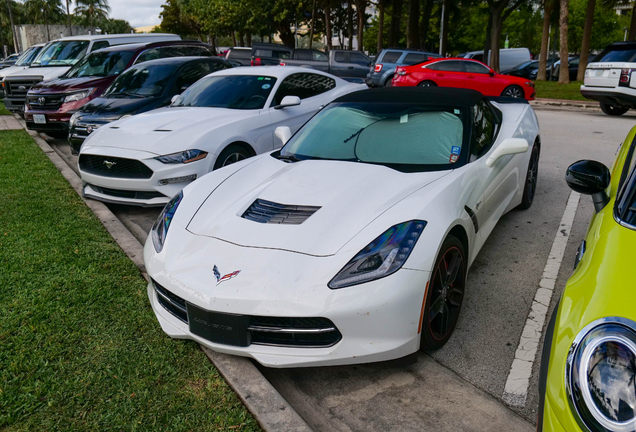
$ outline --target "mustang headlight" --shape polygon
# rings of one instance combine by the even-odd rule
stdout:
[[[183,191],[181,191],[168,202],[153,225],[151,232],[153,244],[157,253],[160,253],[163,247],[166,236],[173,217],[183,197]]]
[[[188,163],[203,159],[208,155],[208,153],[200,150],[192,149],[193,150],[188,150],[171,154],[155,157],[155,159],[165,164]]]
[[[359,252],[327,285],[332,289],[337,289],[370,281],[387,276],[399,270],[406,261],[426,225],[425,221],[415,220],[399,224],[390,228]]]
[[[601,320],[587,327],[577,336],[568,354],[566,370],[566,382],[571,404],[579,415],[579,420],[593,432],[610,430],[615,431],[634,431],[636,427],[636,324],[621,317]]]
[[[67,102],[78,101],[87,97],[91,95],[96,89],[97,88],[90,88],[79,91],[68,94],[64,97],[64,102]]]

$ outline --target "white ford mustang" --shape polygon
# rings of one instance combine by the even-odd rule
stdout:
[[[190,338],[216,351],[250,357],[269,367],[332,365],[379,361],[402,357],[423,348],[438,349],[449,339],[459,316],[468,269],[501,215],[516,207],[527,208],[532,204],[536,186],[540,147],[538,124],[532,108],[522,99],[490,101],[472,90],[440,88],[388,88],[351,93],[332,102],[294,135],[282,149],[237,163],[212,173],[182,190],[162,211],[145,246],[144,257],[150,280],[147,293],[163,331],[174,338]],[[285,127],[277,129],[277,136],[289,138]]]
[[[191,86],[170,106],[114,122],[97,130],[86,140],[81,149],[78,164],[84,187],[84,196],[104,201],[145,206],[163,206],[188,183],[215,169],[255,155],[274,150],[281,146],[280,140],[273,138],[276,126],[287,125],[293,133],[321,108],[339,96],[367,87],[350,83],[328,74],[307,68],[274,66],[270,67],[228,69],[208,75]]]

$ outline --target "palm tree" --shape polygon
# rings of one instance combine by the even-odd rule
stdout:
[[[57,15],[63,14],[61,0],[26,0],[25,5],[27,13],[33,20],[34,24],[41,19],[43,19],[46,28],[47,40],[51,40],[48,27],[49,17]]]
[[[108,18],[110,8],[107,0],[76,0],[75,14],[81,16],[89,23],[91,34],[94,34],[95,27],[95,23]]]
[[[542,35],[539,62],[539,66],[537,78],[537,81],[545,81],[547,78],[546,68],[547,70],[547,58],[549,50],[548,41],[549,37],[551,16],[555,6],[555,0],[542,0],[544,12]]]
[[[558,80],[559,84],[570,84],[569,74],[568,61],[569,56],[568,49],[568,22],[569,0],[560,0],[560,54],[561,66],[558,71],[560,71]]]
[[[69,6],[70,0],[66,0],[66,9],[68,21],[69,32],[69,36],[72,36],[72,31],[71,18]]]

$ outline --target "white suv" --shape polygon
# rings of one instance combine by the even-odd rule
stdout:
[[[601,110],[607,115],[619,116],[625,113],[631,108],[636,108],[636,72],[636,56],[636,42],[619,42],[611,44],[587,65],[585,73],[584,83],[581,87],[581,94],[586,98],[599,101]]]

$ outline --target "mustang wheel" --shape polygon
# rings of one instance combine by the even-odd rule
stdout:
[[[429,283],[421,333],[421,350],[433,350],[441,348],[449,339],[455,327],[460,312],[463,299],[466,277],[466,262],[464,248],[462,244],[455,236],[449,235],[444,242],[435,263],[432,275]]]
[[[507,87],[506,87],[502,93],[502,96],[518,98],[524,98],[524,93],[522,88],[516,85],[512,85]]]
[[[540,154],[538,146],[536,144],[533,146],[528,167],[524,189],[522,202],[518,207],[522,209],[528,209],[532,205],[536,190],[538,175],[539,158]]]
[[[221,153],[215,162],[214,169],[217,169],[245,159],[251,156],[245,149],[238,145],[231,145],[224,149]]]
[[[603,112],[608,115],[615,116],[620,116],[626,113],[629,109],[629,108],[620,107],[614,106],[601,102],[600,103],[600,107]]]
[[[417,85],[420,87],[434,87],[438,86],[433,82],[431,81],[424,81],[420,83]]]

